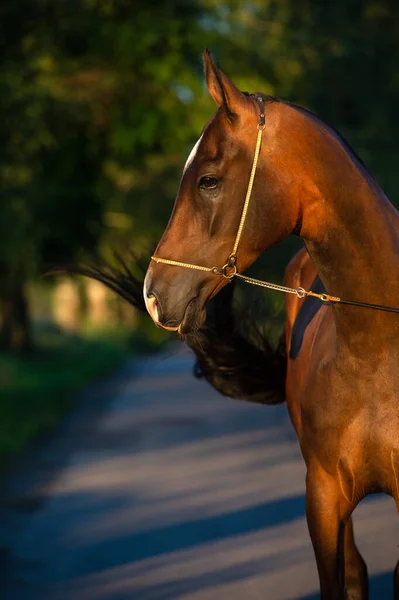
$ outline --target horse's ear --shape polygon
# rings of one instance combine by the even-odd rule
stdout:
[[[208,90],[218,107],[224,106],[228,115],[233,116],[239,113],[239,107],[245,103],[246,99],[245,95],[241,92],[238,89],[233,83],[217,66],[210,51],[205,48],[203,56],[205,76]]]

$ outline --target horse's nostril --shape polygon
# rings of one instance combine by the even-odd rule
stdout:
[[[145,301],[146,307],[148,312],[153,320],[156,324],[159,324],[159,315],[158,311],[157,300],[154,294],[150,293],[151,294],[146,294]]]

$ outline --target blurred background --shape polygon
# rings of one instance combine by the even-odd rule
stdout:
[[[86,264],[100,255],[112,264],[115,250],[128,260],[130,251],[145,265],[168,220],[186,158],[215,107],[204,85],[201,55],[205,46],[211,49],[219,65],[243,91],[260,91],[294,101],[314,111],[345,135],[394,204],[399,204],[398,172],[399,152],[399,6],[395,0],[251,0],[246,2],[215,0],[14,0],[0,4],[0,31],[0,463],[4,464],[70,411],[77,393],[122,365],[128,356],[155,352],[174,339],[96,282],[77,277],[41,277],[55,265]],[[151,448],[164,438],[166,446],[181,435],[191,441],[198,433],[198,414],[185,416],[187,391],[210,402],[201,404],[218,423],[218,400],[185,378],[191,363],[182,357],[156,375],[137,357],[143,379],[137,385],[133,418],[128,432],[129,440],[144,439],[139,424],[153,413]],[[252,453],[243,461],[241,449],[252,443],[253,453],[261,453],[263,434],[253,437],[262,418],[255,408],[244,414],[229,404],[232,431],[240,427],[243,438],[233,438],[238,468],[230,493],[241,493],[243,472],[248,475],[248,489],[266,473],[267,464],[256,463]],[[285,265],[298,246],[298,240],[289,240],[263,257],[252,272],[275,281],[281,280]],[[299,502],[282,506],[288,520],[303,516],[301,460],[288,435],[288,456],[295,456],[295,490]],[[264,302],[262,318],[279,332],[283,322],[283,297],[261,291]],[[150,398],[170,386],[179,420],[164,435],[159,428],[169,413]],[[162,449],[154,473],[145,459],[140,472],[149,486],[167,467]],[[130,463],[100,465],[107,486],[115,473],[131,474]],[[185,464],[188,503],[197,506],[191,494],[198,482],[190,480],[199,464]],[[215,430],[214,451],[209,440],[197,451],[209,457],[208,469],[214,453],[224,451]],[[165,530],[166,539],[181,539],[183,547],[194,535],[189,525],[187,530]],[[246,514],[239,509],[232,521],[223,522],[232,536]],[[225,463],[206,480],[219,481],[226,473]],[[139,537],[133,543],[148,545],[148,557],[156,539]],[[278,424],[275,435],[280,438],[279,411],[264,416]],[[308,547],[313,580],[310,591],[317,590],[313,559]],[[158,593],[125,597],[168,598],[162,590]],[[264,489],[253,491],[252,501],[268,497]],[[86,515],[94,501],[92,496],[80,504]],[[176,475],[176,495],[182,498],[181,478]],[[294,478],[289,464],[284,479],[292,484]],[[119,417],[123,422],[127,399],[123,397]],[[179,466],[179,448],[168,460]],[[131,478],[135,495],[141,474]],[[139,494],[137,504],[142,510],[147,500]],[[227,571],[223,576],[228,582],[238,573]],[[373,535],[371,515],[364,519]],[[253,292],[246,289],[246,301],[252,302]],[[177,381],[186,381],[184,390],[178,391]],[[161,494],[157,510],[166,505]],[[43,524],[37,526],[38,538],[43,534]],[[301,578],[301,561],[294,577]],[[248,521],[259,518],[257,508]],[[145,399],[148,414],[140,411]],[[21,591],[24,600],[34,595]],[[189,585],[197,586],[195,573]],[[51,526],[47,536],[55,540]],[[269,492],[272,499],[282,491]],[[248,568],[241,565],[243,579]],[[219,416],[227,429],[229,421]],[[272,509],[281,514],[279,503]]]
[[[145,262],[168,221],[185,159],[214,107],[204,85],[201,56],[204,46],[210,47],[220,65],[242,90],[260,91],[295,101],[329,121],[345,135],[394,203],[398,202],[397,167],[399,153],[397,108],[399,99],[399,8],[393,0],[338,0],[332,4],[314,0],[252,0],[248,2],[209,0],[13,0],[0,6],[1,201],[0,210],[0,456],[24,445],[31,436],[52,424],[67,409],[70,392],[119,363],[126,351],[153,349],[168,338],[95,281],[66,278],[40,278],[53,265],[82,263],[99,254],[112,262],[114,249],[123,254],[129,248]],[[280,279],[285,265],[297,246],[294,239],[270,254],[257,271],[274,280]],[[269,304],[275,313],[281,311],[283,299],[272,294]]]

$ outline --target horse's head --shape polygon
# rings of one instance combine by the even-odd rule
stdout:
[[[205,51],[204,62],[207,87],[219,109],[207,124],[187,160],[172,215],[154,257],[209,267],[222,267],[232,252],[242,213],[254,156],[261,106],[255,98],[241,92],[218,68],[209,52]],[[296,225],[297,213],[294,207],[285,207],[282,200],[281,187],[276,175],[279,165],[273,156],[274,138],[273,133],[280,119],[276,109],[266,112],[266,129],[263,134],[263,145],[256,172],[250,204],[237,255],[237,269],[243,272],[266,248],[270,247],[292,232]],[[166,329],[188,333],[192,327],[204,322],[206,302],[229,282],[220,274],[152,261],[148,269],[144,286],[144,295],[148,311],[156,324]]]

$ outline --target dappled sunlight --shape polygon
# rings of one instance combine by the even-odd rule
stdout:
[[[122,534],[153,530],[163,523],[171,524],[239,511],[302,493],[304,484],[304,470],[296,442],[286,432],[288,427],[277,422],[272,429],[266,425],[274,413],[284,414],[282,407],[259,411],[259,407],[225,401],[202,382],[191,379],[189,389],[185,381],[184,371],[177,379],[172,368],[172,374],[161,376],[161,380],[168,379],[178,390],[181,386],[185,396],[177,393],[169,394],[167,386],[162,394],[146,404],[140,402],[146,385],[152,385],[154,377],[140,376],[130,396],[130,410],[123,397],[121,407],[119,398],[115,401],[113,414],[101,421],[93,439],[86,440],[87,446],[74,456],[67,471],[54,484],[53,508],[61,518],[64,512],[87,510],[91,506],[96,508],[77,529],[71,527],[66,534],[66,541],[79,547],[114,538]],[[102,506],[107,509],[105,518],[98,519],[97,510]],[[208,404],[215,409],[209,413]],[[187,413],[198,416],[189,418]],[[170,415],[171,409],[177,416]],[[108,445],[110,435],[113,441]]]
[[[292,596],[285,596],[295,598],[295,585],[303,579],[308,579],[308,585],[304,589],[310,592],[315,590],[315,570],[312,563],[312,550],[305,536],[306,526],[303,519],[295,519],[291,524],[278,526],[252,534],[243,534],[231,539],[204,544],[189,550],[172,552],[165,555],[106,570],[99,575],[79,578],[72,583],[72,587],[86,598],[138,598],[158,600],[176,597],[183,597],[190,592],[190,599],[200,589],[202,595],[207,590],[211,590],[213,598],[237,598],[248,597],[251,589],[251,580],[260,579],[262,592],[272,591],[274,585],[281,583],[290,572],[296,578],[291,581]],[[271,583],[267,583],[266,579],[270,579]]]
[[[242,463],[229,467],[236,472],[224,475],[223,460],[219,458],[219,470],[201,471],[201,466],[196,470],[195,465],[191,476],[187,474],[186,467],[180,463],[183,472],[162,474],[162,468],[157,472],[152,472],[142,480],[138,477],[131,486],[124,489],[118,488],[109,493],[103,494],[111,505],[114,497],[115,511],[109,510],[106,519],[99,521],[88,517],[84,526],[75,532],[71,530],[68,535],[74,537],[77,545],[87,540],[92,543],[96,539],[105,539],[132,530],[141,531],[145,529],[151,530],[161,522],[178,523],[184,520],[196,520],[200,517],[207,517],[251,508],[261,504],[290,498],[303,491],[303,481],[297,481],[296,486],[294,479],[298,469],[298,463],[289,464],[277,475],[287,482],[286,489],[280,488],[272,482],[277,474],[273,469],[262,469],[262,462],[255,469]],[[237,468],[244,472],[241,476]],[[79,503],[79,494],[75,500]],[[73,495],[70,502],[74,502]]]
[[[309,470],[308,489],[313,538],[326,586],[334,597],[342,560],[331,560],[340,532],[347,505],[365,489],[390,489],[399,503],[396,420],[399,289],[396,275],[399,256],[398,106],[399,4],[382,0],[315,1],[129,0],[3,1],[0,23],[1,102],[0,303],[0,461],[3,469],[0,508],[0,597],[10,600],[319,600],[319,582],[305,515],[305,463],[284,402],[287,396]],[[369,568],[371,600],[392,598],[392,572],[399,555],[399,520],[395,503],[389,496],[369,496],[354,512],[355,540]],[[229,398],[251,398],[256,404]]]

